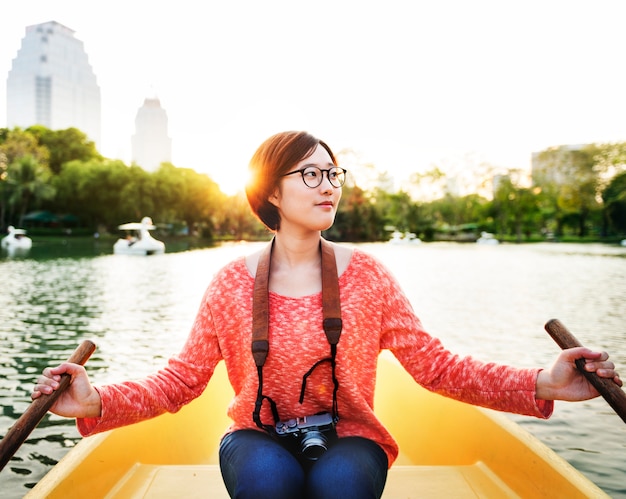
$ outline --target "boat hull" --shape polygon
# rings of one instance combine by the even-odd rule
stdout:
[[[562,497],[575,498],[608,496],[550,449],[505,416],[432,394],[417,385],[393,359],[381,356],[377,385],[376,412],[399,442],[401,452],[390,472],[383,498],[442,497]],[[168,414],[148,421],[84,439],[61,460],[30,492],[25,498],[65,498],[101,497],[114,498],[147,497],[228,497],[219,472],[218,459],[219,440],[229,422],[224,413],[232,395],[222,363],[218,368],[205,393],[176,414]]]
[[[23,238],[18,240],[6,238],[2,240],[1,247],[8,251],[12,250],[17,251],[19,250],[26,251],[32,248],[32,240],[28,238]]]
[[[113,248],[114,254],[121,255],[136,255],[145,256],[161,254],[165,253],[165,246],[163,242],[150,238],[149,239],[138,241],[132,244],[126,239],[118,239]]]
[[[143,217],[141,222],[134,222],[123,224],[117,227],[120,230],[127,231],[127,236],[116,241],[113,247],[114,254],[127,255],[137,255],[144,256],[162,254],[165,252],[165,244],[161,241],[155,239],[150,235],[150,231],[156,229],[150,217]]]
[[[8,232],[9,234],[0,240],[0,247],[9,252],[25,252],[31,249],[32,245],[32,240],[26,236],[26,231],[22,229],[16,229],[12,226],[8,226]]]

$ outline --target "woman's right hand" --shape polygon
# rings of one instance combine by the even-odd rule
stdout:
[[[56,367],[47,367],[38,378],[30,398],[34,400],[43,395],[48,395],[60,387],[61,374],[67,374],[71,376],[70,385],[59,397],[49,410],[58,416],[77,418],[99,417],[101,413],[101,402],[100,395],[91,384],[84,367],[78,364],[65,362]]]

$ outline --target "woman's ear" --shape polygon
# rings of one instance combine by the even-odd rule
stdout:
[[[277,186],[270,196],[268,198],[268,202],[278,208],[279,201],[280,197],[280,192],[278,187]]]

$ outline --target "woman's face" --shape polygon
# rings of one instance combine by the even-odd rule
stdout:
[[[321,231],[332,227],[343,189],[333,187],[327,178],[327,172],[323,172],[323,178],[321,184],[315,188],[307,187],[300,173],[284,176],[279,184],[278,188],[270,198],[270,202],[278,208],[281,219],[280,233],[287,229],[299,229],[307,231]],[[293,167],[290,172],[314,166],[322,170],[326,170],[335,166],[327,150],[318,144],[312,154]]]

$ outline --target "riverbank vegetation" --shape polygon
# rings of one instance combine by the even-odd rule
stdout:
[[[393,189],[387,172],[376,172],[374,165],[351,165],[336,223],[329,232],[331,239],[346,241],[376,241],[388,239],[392,231],[413,233],[422,240],[473,241],[483,231],[494,233],[499,239],[520,242],[552,240],[617,242],[626,237],[626,142],[547,149],[538,154],[532,180],[528,181],[520,171],[483,168],[476,192],[460,194],[446,174],[436,167],[425,173],[415,173],[402,189]],[[195,237],[212,240],[265,238],[268,233],[250,213],[244,194],[226,195],[208,175],[164,162],[156,172],[147,172],[140,166],[102,157],[84,133],[74,128],[53,131],[41,126],[25,128],[0,128],[0,230],[5,231],[8,225],[23,227],[36,234],[115,234],[119,224],[151,216],[164,235]],[[360,184],[359,170],[375,172],[375,179],[366,186]],[[338,153],[340,164],[343,157],[352,156],[349,150]]]

